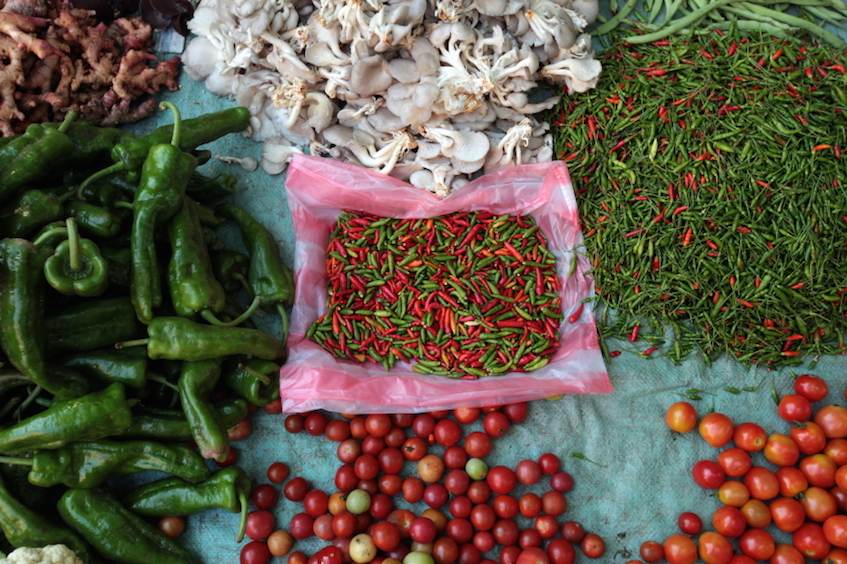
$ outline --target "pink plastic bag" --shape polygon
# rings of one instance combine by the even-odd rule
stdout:
[[[441,200],[428,192],[391,177],[359,167],[324,158],[296,155],[288,167],[286,183],[287,195],[294,226],[296,292],[289,337],[289,358],[281,370],[281,396],[284,413],[293,413],[319,409],[345,413],[408,413],[502,404],[546,398],[560,394],[591,394],[610,393],[612,389],[599,346],[594,316],[588,303],[577,320],[568,321],[585,299],[593,296],[593,279],[585,274],[589,267],[588,260],[576,251],[584,242],[579,227],[577,206],[566,166],[560,162],[518,166],[480,177]],[[398,363],[388,372],[380,365],[338,359],[304,336],[311,325],[326,309],[325,253],[333,225],[344,208],[394,218],[427,218],[460,211],[487,211],[497,214],[531,214],[548,240],[548,247],[557,259],[557,268],[562,284],[564,320],[560,329],[560,347],[545,367],[529,372],[470,380],[418,374],[406,363]],[[571,273],[572,260],[578,261]]]

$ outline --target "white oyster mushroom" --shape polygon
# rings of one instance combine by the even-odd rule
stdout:
[[[576,92],[585,92],[597,85],[602,67],[601,63],[595,59],[566,59],[561,61],[547,65],[541,69],[541,76],[555,83],[564,83],[569,94]]]
[[[396,81],[404,83],[414,83],[419,81],[421,77],[420,72],[415,61],[411,59],[397,58],[388,63],[388,69],[390,74]]]
[[[480,13],[487,16],[498,17],[513,15],[524,8],[525,3],[520,0],[474,0],[470,6]]]
[[[415,148],[416,144],[413,137],[405,131],[395,133],[392,141],[381,148],[377,150],[372,144],[366,145],[361,145],[351,142],[347,147],[361,164],[369,168],[375,169],[384,174],[389,174],[400,159],[411,149]]]
[[[296,51],[282,38],[269,32],[261,33],[261,38],[270,43],[273,47],[272,51],[267,55],[266,59],[281,75],[288,79],[297,78],[301,79],[313,84],[316,83],[316,77],[314,71],[305,63],[300,59]]]
[[[303,154],[302,150],[292,145],[286,140],[279,137],[274,137],[266,140],[263,145],[262,156],[260,161],[260,165],[265,172],[270,175],[281,174],[294,154]]]
[[[374,55],[357,61],[353,64],[350,79],[350,86],[355,93],[362,97],[372,96],[383,92],[391,86],[393,79],[389,69],[389,65],[383,56]]]
[[[215,68],[219,60],[218,58],[219,52],[207,37],[195,37],[187,45],[181,57],[184,70],[190,77],[196,81],[204,80],[215,71]]]
[[[391,133],[401,130],[408,125],[400,118],[394,114],[387,108],[382,107],[367,118],[371,125],[380,132]]]
[[[571,5],[572,9],[581,15],[586,20],[587,24],[591,24],[595,22],[599,13],[599,4],[598,0],[572,0]]]
[[[421,126],[419,130],[421,135],[440,144],[442,155],[469,163],[473,163],[485,158],[489,149],[489,139],[484,133],[475,131],[456,130],[445,127],[431,127]]]
[[[533,133],[532,124],[530,118],[524,118],[521,122],[515,125],[508,130],[489,154],[484,164],[485,171],[486,173],[522,163],[522,148],[526,148]]]

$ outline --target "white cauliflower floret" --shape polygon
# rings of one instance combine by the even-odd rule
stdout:
[[[5,558],[0,559],[0,564],[83,564],[83,562],[73,551],[63,544],[57,544],[38,548],[22,547],[16,549]]]

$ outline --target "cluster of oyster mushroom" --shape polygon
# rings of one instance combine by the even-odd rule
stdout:
[[[228,97],[251,110],[251,138],[263,144],[261,167],[269,174],[281,174],[292,154],[304,151],[360,165],[403,179],[442,198],[477,174],[519,164],[549,161],[553,156],[549,126],[532,115],[557,105],[558,95],[535,96],[541,79],[560,86],[555,89],[581,93],[595,86],[602,68],[583,29],[597,18],[597,0],[201,0],[188,26],[195,35],[183,54],[184,71],[216,95]]]

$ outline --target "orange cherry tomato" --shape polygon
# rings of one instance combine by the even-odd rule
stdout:
[[[698,549],[694,542],[690,537],[680,534],[675,534],[667,538],[662,545],[664,552],[665,558],[669,564],[693,564],[698,559]]]
[[[744,483],[734,480],[726,480],[717,488],[717,498],[725,505],[741,508],[750,498],[750,493]]]
[[[698,426],[698,431],[702,438],[711,446],[718,448],[725,446],[732,438],[734,433],[734,426],[730,418],[723,414],[716,412],[712,412],[702,418]]]
[[[822,528],[827,541],[833,545],[840,548],[847,548],[847,515],[833,515],[823,522]]]
[[[687,402],[677,402],[670,406],[666,412],[665,419],[667,426],[672,430],[679,433],[687,433],[693,430],[697,423],[697,415],[696,410],[693,405]]]
[[[762,452],[765,458],[774,465],[782,467],[795,465],[800,457],[800,451],[798,446],[789,436],[779,433],[773,433],[768,437],[767,442]]]
[[[825,488],[829,488],[836,485],[835,475],[838,468],[836,464],[830,457],[821,453],[806,457],[799,461],[799,468],[806,477],[810,485]]]
[[[731,448],[721,452],[718,456],[717,462],[724,470],[727,477],[741,477],[749,470],[752,465],[752,460],[749,453],[739,448]]]
[[[708,531],[701,534],[698,540],[699,545],[698,552],[700,559],[707,564],[728,564],[733,555],[733,546],[727,538],[716,532]]]
[[[823,429],[825,435],[828,439],[843,438],[847,437],[847,408],[834,404],[821,407],[814,415],[813,421]]]
[[[792,497],[781,497],[774,500],[770,503],[769,507],[774,525],[781,531],[790,533],[797,530],[805,522],[806,518],[805,511],[801,503]]]
[[[834,498],[827,490],[817,487],[812,486],[797,496],[804,509],[807,519],[818,523],[822,523],[831,516],[836,514],[837,510],[837,506]]]
[[[747,523],[748,527],[753,528],[766,528],[772,523],[772,517],[770,509],[767,504],[759,500],[751,499],[746,502],[740,509]]]
[[[809,485],[807,478],[797,467],[782,467],[777,469],[775,473],[780,485],[780,495],[787,497],[792,497],[805,490]]]
[[[774,473],[768,469],[763,467],[752,467],[743,478],[744,483],[747,487],[752,498],[762,500],[768,500],[776,497],[779,493],[779,482]]]

